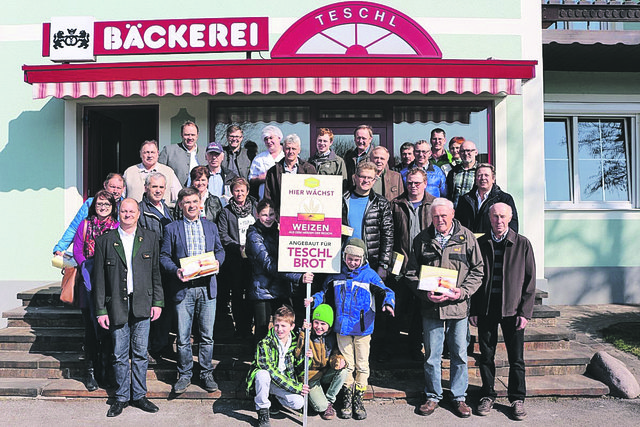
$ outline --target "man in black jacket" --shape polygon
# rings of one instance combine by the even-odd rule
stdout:
[[[140,213],[138,224],[143,228],[155,232],[161,246],[165,226],[174,221],[171,211],[163,199],[166,188],[166,180],[163,174],[153,171],[145,180],[145,192],[139,205]],[[152,323],[149,338],[149,353],[148,358],[150,364],[156,364],[159,357],[163,354],[172,354],[169,332],[174,318],[174,309],[171,296],[171,290],[166,275],[161,274],[165,299],[165,309],[158,320]]]
[[[343,197],[343,205],[342,224],[348,227],[350,233],[349,237],[356,237],[361,239],[366,243],[369,264],[383,280],[386,278],[391,259],[393,243],[393,219],[389,202],[382,196],[371,190],[376,179],[376,167],[373,163],[366,161],[358,164],[353,180],[355,186],[353,190],[345,193]]]
[[[475,184],[471,190],[459,199],[455,212],[455,219],[459,220],[462,225],[475,233],[488,233],[491,229],[489,214],[490,207],[499,202],[505,203],[511,207],[513,214],[508,226],[516,232],[518,231],[518,219],[517,212],[513,198],[511,195],[501,190],[495,183],[495,168],[492,164],[482,163],[477,166],[475,177]]]
[[[517,420],[522,420],[526,415],[524,404],[526,393],[524,351],[524,330],[533,313],[536,283],[536,269],[533,249],[529,240],[510,229],[508,225],[511,219],[511,208],[503,203],[496,203],[490,209],[491,232],[484,235],[478,241],[483,258],[484,274],[482,286],[472,297],[470,323],[478,328],[480,352],[479,367],[482,380],[482,396],[476,412],[481,416],[488,415],[497,396],[494,386],[495,380],[495,354],[497,343],[497,327],[501,326],[509,362],[508,397],[512,407],[512,417]]]
[[[118,228],[102,235],[97,238],[95,247],[94,286],[94,298],[98,322],[102,328],[110,330],[114,340],[115,374],[117,386],[115,398],[107,413],[108,418],[118,416],[129,403],[147,412],[156,413],[159,408],[146,398],[147,348],[150,322],[159,318],[164,304],[163,292],[160,277],[158,240],[155,234],[138,226],[139,209],[136,200],[127,198],[121,202],[119,213],[120,224]],[[131,365],[129,361],[131,353]]]

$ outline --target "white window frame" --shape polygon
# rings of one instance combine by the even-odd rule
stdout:
[[[640,176],[638,169],[638,141],[640,118],[640,103],[567,103],[545,102],[545,119],[566,119],[569,126],[568,132],[570,140],[569,164],[571,177],[570,188],[572,201],[545,201],[545,209],[554,210],[630,210],[638,207],[638,187],[637,183]],[[577,162],[574,155],[577,151],[578,130],[577,125],[579,119],[622,119],[627,120],[626,133],[628,144],[627,160],[629,193],[629,201],[580,201],[576,200],[580,193]]]

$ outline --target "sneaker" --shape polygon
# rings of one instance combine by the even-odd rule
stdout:
[[[493,407],[495,400],[490,397],[485,397],[481,398],[477,407],[477,415],[481,416],[485,416],[488,415]]]
[[[424,404],[423,404],[419,407],[417,411],[419,415],[426,416],[431,415],[435,410],[438,406],[438,402],[434,400],[427,399]]]
[[[454,404],[454,413],[461,418],[469,418],[471,415],[471,408],[463,401],[455,401]]]
[[[262,409],[257,410],[258,419],[258,427],[270,427],[270,423],[269,410],[266,408]]]
[[[516,420],[520,421],[524,419],[527,415],[525,410],[524,407],[524,401],[520,400],[515,400],[517,401],[512,402],[511,406],[512,410],[512,417]]]
[[[321,414],[321,418],[324,420],[330,420],[336,417],[336,412],[331,402],[329,402],[328,405],[327,409]]]
[[[183,376],[182,375],[174,385],[173,388],[173,392],[176,394],[181,394],[185,392],[190,385],[191,383],[190,378]]]
[[[218,390],[218,385],[214,379],[213,376],[212,372],[208,372],[203,374],[201,378],[202,386],[208,393],[214,392]]]

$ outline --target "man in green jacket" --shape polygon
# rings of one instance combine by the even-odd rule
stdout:
[[[431,205],[432,225],[418,234],[413,243],[416,267],[414,271],[421,276],[421,266],[437,267],[449,270],[458,276],[455,283],[451,283],[446,289],[439,288],[435,291],[423,290],[428,281],[427,277],[421,277],[420,284],[415,281],[412,286],[421,302],[421,308],[425,354],[425,386],[426,402],[418,408],[418,413],[425,416],[433,413],[442,397],[441,370],[441,358],[446,334],[450,357],[451,392],[453,396],[454,412],[461,418],[471,417],[471,410],[465,402],[468,381],[467,360],[467,344],[469,299],[481,285],[483,274],[483,263],[478,243],[472,232],[461,225],[454,217],[454,210],[452,202],[443,198],[436,198]],[[445,279],[437,281],[441,287]],[[428,276],[431,280],[438,277]]]

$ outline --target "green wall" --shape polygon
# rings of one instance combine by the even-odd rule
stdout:
[[[546,268],[555,267],[631,267],[639,265],[640,243],[640,221],[618,220],[573,220],[545,220],[545,264]]]

